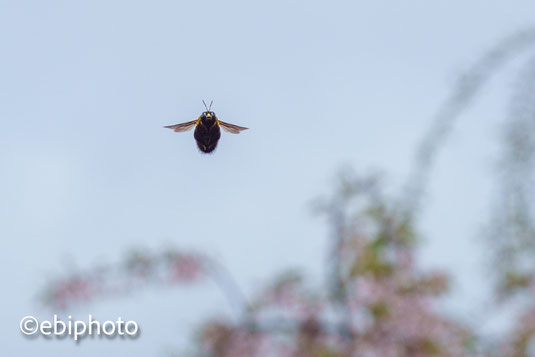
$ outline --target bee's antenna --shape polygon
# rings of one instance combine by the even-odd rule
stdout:
[[[206,110],[209,111],[209,110],[204,100],[202,100],[202,101],[204,105]]]
[[[209,111],[211,110],[212,103],[213,105],[213,100],[212,100],[209,106],[208,112]]]

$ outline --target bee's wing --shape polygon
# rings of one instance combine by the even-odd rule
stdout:
[[[249,128],[239,126],[221,121],[219,119],[219,124],[223,130],[224,130],[230,133],[237,134],[244,130],[246,130]]]
[[[190,130],[197,124],[198,120],[194,120],[194,121],[187,122],[174,125],[166,126],[164,126],[164,128],[168,128],[173,130],[176,132],[184,132]]]

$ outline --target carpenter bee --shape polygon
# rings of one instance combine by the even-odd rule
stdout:
[[[201,114],[198,119],[193,121],[167,126],[165,128],[173,129],[176,132],[184,132],[190,130],[195,127],[194,135],[198,148],[205,153],[210,153],[214,151],[221,136],[220,127],[227,132],[234,134],[238,134],[242,131],[248,129],[247,128],[224,122],[219,120],[213,111],[211,111],[212,101],[208,107],[203,99],[203,101],[206,111]]]

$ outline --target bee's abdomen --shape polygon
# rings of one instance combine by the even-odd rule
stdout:
[[[215,121],[207,121],[205,122],[201,121],[196,127],[194,133],[194,137],[197,143],[198,148],[205,153],[209,153],[214,151],[220,138],[221,134],[219,126]]]

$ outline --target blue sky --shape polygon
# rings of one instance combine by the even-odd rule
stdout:
[[[399,187],[408,172],[415,147],[430,124],[430,118],[451,89],[456,77],[498,40],[535,22],[535,3],[528,1],[410,1],[278,1],[260,2],[238,1],[114,1],[71,2],[67,1],[0,1],[0,198],[0,235],[6,247],[0,252],[3,287],[0,333],[6,355],[91,355],[102,354],[154,355],[182,347],[205,316],[232,313],[212,285],[182,290],[142,292],[130,298],[96,303],[76,311],[77,316],[86,317],[89,312],[103,320],[122,315],[139,322],[143,333],[137,341],[49,341],[24,339],[18,330],[19,319],[26,315],[49,316],[36,302],[35,295],[47,280],[65,271],[118,260],[131,247],[159,249],[170,245],[206,251],[224,261],[248,293],[276,272],[291,266],[309,271],[312,279],[321,282],[327,226],[310,213],[310,201],[327,191],[337,169],[346,164],[365,174],[370,169],[383,169],[390,187]],[[484,298],[484,261],[477,252],[481,246],[476,237],[488,211],[497,141],[517,63],[513,63],[497,76],[462,119],[439,158],[420,225],[424,243],[420,253],[423,266],[448,269],[455,278],[456,293],[446,301],[444,310],[459,316],[469,316]],[[224,133],[215,155],[203,156],[197,150],[191,133],[175,134],[161,126],[195,119],[203,109],[201,99],[214,100],[213,109],[222,120],[251,128],[238,136]]]

